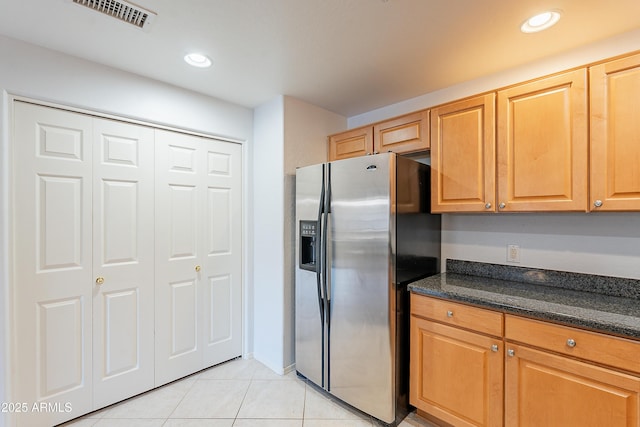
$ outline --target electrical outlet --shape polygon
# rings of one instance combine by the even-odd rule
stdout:
[[[520,261],[520,247],[517,245],[507,245],[507,262],[519,263]]]

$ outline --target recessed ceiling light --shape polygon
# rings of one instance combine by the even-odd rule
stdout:
[[[188,64],[197,67],[204,68],[212,66],[212,60],[205,55],[198,53],[190,53],[185,56],[184,59]]]
[[[524,22],[521,26],[521,31],[525,33],[532,33],[544,30],[552,26],[558,22],[560,18],[560,10],[553,10],[538,14],[530,18]]]

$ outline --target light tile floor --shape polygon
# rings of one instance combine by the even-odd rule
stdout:
[[[330,398],[292,372],[283,376],[278,375],[260,363],[254,360],[235,359],[159,388],[116,404],[64,424],[62,426],[85,427],[89,426],[102,427],[314,427],[370,427],[379,425],[372,418]],[[433,427],[411,413],[399,426],[403,427]]]

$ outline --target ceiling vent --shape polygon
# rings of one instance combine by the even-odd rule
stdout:
[[[135,26],[144,30],[148,30],[157,14],[125,1],[109,0],[72,0],[72,2],[89,8],[106,15],[120,20]]]

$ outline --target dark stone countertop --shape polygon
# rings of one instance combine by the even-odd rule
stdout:
[[[640,340],[640,280],[517,267],[453,260],[447,260],[447,273],[443,273],[414,282],[407,286],[411,292],[470,304],[500,311],[597,331]]]

